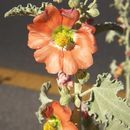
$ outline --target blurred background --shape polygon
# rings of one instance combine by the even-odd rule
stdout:
[[[4,18],[4,13],[13,7],[21,4],[25,6],[29,3],[35,4],[39,7],[44,0],[24,0],[26,1],[18,0],[1,0],[0,3],[0,130],[40,130],[41,126],[39,125],[35,115],[35,111],[37,111],[40,104],[38,100],[39,95],[40,85],[45,81],[51,80],[54,86],[55,85],[54,81],[55,75],[51,75],[46,72],[44,65],[36,63],[33,57],[33,51],[27,47],[28,33],[27,28],[27,24],[31,23],[33,18],[31,17],[20,17],[18,16],[14,17]],[[123,52],[123,48],[118,46],[118,43],[115,42],[111,44],[105,43],[105,38],[106,32],[96,35],[97,41],[98,50],[94,57],[94,65],[88,70],[91,75],[90,83],[95,83],[96,78],[98,73],[109,72],[109,65],[113,59],[117,59],[119,62],[123,60],[124,56]],[[95,19],[95,23],[102,23],[106,21],[116,21],[117,12],[114,8],[110,8],[110,4],[112,4],[114,0],[97,0],[100,12],[100,16]],[[66,2],[59,5],[59,8],[66,7]],[[52,89],[51,96],[56,98],[54,91]],[[49,3],[52,0],[48,0]]]

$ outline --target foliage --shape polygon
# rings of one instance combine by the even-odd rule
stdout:
[[[121,82],[115,80],[111,80],[111,75],[109,74],[102,74],[104,75],[99,75],[97,81],[92,90],[91,94],[91,98],[88,102],[89,114],[91,115],[93,114],[97,122],[98,121],[100,123],[105,123],[105,127],[114,127],[112,128],[118,127],[114,124],[116,119],[118,123],[118,124],[122,125],[123,128],[127,126],[127,129],[130,128],[130,120],[129,122],[130,116],[130,108],[127,104],[125,100],[116,96],[117,92],[123,89],[123,86]],[[113,128],[112,130],[114,130]]]
[[[122,61],[122,68],[124,72],[122,76],[124,76],[126,84],[125,83],[126,89],[126,98],[129,104],[130,104],[130,66],[129,68],[130,64],[130,36],[130,10],[129,5],[130,7],[130,0],[123,1],[121,0],[114,0],[114,2],[113,6],[118,10],[119,14],[118,19],[117,17],[117,21],[123,29],[123,33],[121,34],[118,33],[113,31],[113,32],[109,31],[106,37],[106,39],[109,43],[115,40],[113,39],[116,37],[117,37],[119,45],[120,45],[124,46],[125,50],[125,61]],[[114,65],[113,63],[110,65],[111,69],[111,73],[114,69],[112,65]]]
[[[13,8],[6,12],[4,16],[6,17],[13,16],[17,16],[15,15],[22,16],[27,16],[25,15],[30,16],[36,16],[40,14],[44,11],[45,7],[50,3],[44,2],[41,4],[41,7],[35,7],[37,6],[30,4],[32,3],[28,3],[26,7],[21,6],[23,5],[18,5],[17,7],[13,7]]]
[[[49,82],[47,82],[43,84],[41,88],[41,91],[39,99],[41,103],[41,105],[38,110],[38,112],[36,112],[36,115],[39,121],[39,123],[42,123],[44,119],[43,114],[42,116],[42,112],[45,108],[46,110],[47,105],[53,101],[53,100],[48,98],[47,95],[48,92],[51,86],[51,83]]]

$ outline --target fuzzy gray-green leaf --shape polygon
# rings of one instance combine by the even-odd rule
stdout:
[[[98,17],[96,16],[100,15],[100,13],[98,9],[97,2],[97,0],[93,0],[92,4],[91,2],[90,5],[88,7],[89,11],[88,9],[87,12],[91,17]]]
[[[115,37],[115,36],[119,36],[119,34],[115,31],[112,30],[108,32],[106,36],[106,41],[109,43],[113,42]]]
[[[47,82],[43,84],[41,88],[41,91],[39,99],[41,101],[41,105],[36,113],[36,115],[39,121],[39,123],[42,123],[44,119],[43,114],[42,116],[42,112],[45,108],[46,110],[47,105],[53,101],[53,100],[48,98],[47,95],[49,88],[50,90],[51,84],[50,82]]]
[[[23,5],[18,5],[17,7],[13,7],[13,8],[6,12],[4,16],[6,17],[13,16],[36,16],[42,13],[47,5],[50,3],[46,2],[43,2],[41,6],[42,7],[35,7],[37,6],[30,4],[32,3],[28,3],[26,7],[21,6]]]
[[[94,114],[96,116],[96,120],[100,122],[98,123],[106,123],[104,124],[109,125],[109,122],[108,117],[110,117],[110,116],[116,119],[121,121],[123,125],[128,125],[126,126],[130,127],[130,107],[128,107],[127,103],[121,98],[117,97],[117,92],[123,89],[123,86],[121,82],[115,80],[111,80],[111,75],[109,74],[102,74],[104,75],[99,75],[98,78],[97,83],[95,84],[91,94],[91,98],[89,102],[88,103],[89,113],[90,115]]]
[[[106,130],[128,130],[128,127],[122,124],[121,125],[121,121],[114,119],[110,121],[109,124],[105,129]]]

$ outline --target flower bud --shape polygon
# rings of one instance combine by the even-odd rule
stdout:
[[[63,72],[59,72],[58,75],[57,82],[59,86],[62,86],[73,87],[74,84],[72,78],[71,80],[71,76],[67,75]]]
[[[79,6],[80,4],[80,0],[69,0],[68,4],[70,7],[71,8],[75,8]]]
[[[62,0],[53,0],[54,2],[61,3],[64,1]]]
[[[114,75],[115,79],[118,79],[123,73],[123,67],[120,63],[119,67],[118,65],[116,71],[115,69],[115,74]]]

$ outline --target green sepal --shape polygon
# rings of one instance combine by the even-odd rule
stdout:
[[[88,79],[89,81],[90,75],[87,71],[86,73],[86,70],[79,70],[76,74],[76,78],[78,82],[82,85],[85,85],[83,84],[87,83]]]
[[[75,93],[74,102],[75,105],[78,109],[81,105],[81,100],[79,96],[81,93],[82,89],[82,85],[80,83],[76,83],[75,81],[74,86],[74,95]]]
[[[60,99],[60,104],[63,105],[68,105],[69,104],[71,99],[70,90],[66,87],[59,87],[59,92],[61,96]]]

